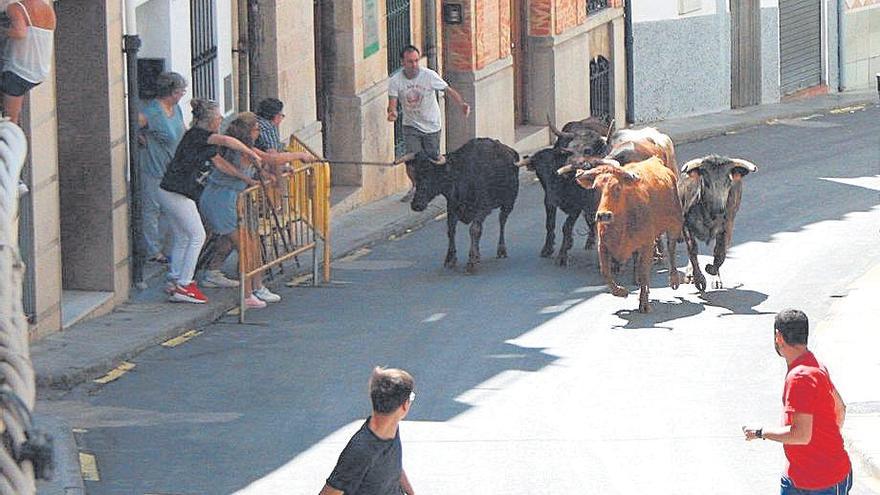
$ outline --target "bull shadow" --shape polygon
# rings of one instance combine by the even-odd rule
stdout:
[[[626,325],[614,325],[611,330],[632,330],[653,328],[673,331],[673,326],[664,324],[680,319],[695,316],[705,311],[704,305],[690,301],[680,296],[675,296],[673,300],[659,300],[649,297],[653,310],[649,313],[641,313],[636,309],[628,309],[616,311],[615,315],[626,321]],[[627,299],[638,298],[638,293],[630,295]]]
[[[725,309],[730,312],[719,315],[722,317],[733,315],[764,315],[775,314],[775,311],[759,311],[754,309],[768,299],[768,295],[758,291],[747,289],[741,289],[742,283],[734,287],[707,291],[699,295],[700,299],[704,301],[706,305]]]

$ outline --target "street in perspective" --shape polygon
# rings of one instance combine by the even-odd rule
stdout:
[[[628,290],[628,297],[613,296],[600,272],[597,248],[585,249],[588,225],[579,218],[566,265],[540,254],[545,241],[544,191],[534,173],[520,167],[518,197],[505,227],[507,258],[496,258],[498,209],[483,222],[480,263],[468,274],[469,227],[458,226],[456,266],[446,268],[447,226],[443,197],[433,198],[431,219],[347,252],[333,262],[330,282],[276,287],[283,301],[249,313],[245,325],[232,313],[199,327],[173,345],[156,345],[128,359],[130,370],[109,380],[41,390],[36,410],[62,419],[72,428],[77,449],[90,466],[82,471],[87,494],[318,494],[345,446],[371,412],[368,380],[375,365],[404,369],[413,375],[415,398],[399,427],[403,468],[415,492],[423,494],[534,494],[538,493],[667,494],[777,494],[786,462],[780,442],[744,440],[743,428],[780,427],[786,363],[774,349],[774,316],[785,308],[800,308],[809,318],[809,348],[825,366],[848,409],[843,431],[855,475],[851,495],[879,494],[880,390],[877,385],[880,270],[880,106],[873,103],[780,119],[675,146],[678,165],[713,154],[746,160],[758,168],[742,178],[742,197],[719,282],[712,276],[704,292],[685,281],[671,289],[668,268],[659,260],[650,267],[650,312],[641,312],[632,263],[622,264],[614,278]],[[683,274],[688,268],[687,246],[678,242],[674,264]],[[712,262],[712,247],[700,241],[700,267]],[[409,212],[410,204],[390,198],[385,208]]]

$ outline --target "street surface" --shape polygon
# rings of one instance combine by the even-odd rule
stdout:
[[[445,219],[358,252],[334,264],[334,282],[330,287],[283,289],[284,302],[249,314],[252,324],[239,325],[229,316],[178,348],[157,347],[132,360],[137,367],[106,386],[91,383],[39,403],[40,410],[62,416],[76,428],[81,451],[95,454],[100,481],[86,481],[88,494],[317,494],[348,439],[369,412],[367,379],[374,364],[405,368],[415,375],[417,398],[401,429],[405,468],[416,491],[423,494],[535,494],[539,493],[664,494],[776,494],[784,460],[780,443],[743,440],[742,425],[770,425],[779,422],[785,363],[772,349],[772,322],[775,311],[792,306],[806,310],[814,330],[836,295],[880,261],[880,141],[877,134],[880,109],[872,105],[865,110],[786,121],[678,147],[678,163],[714,152],[751,160],[760,170],[747,178],[731,251],[721,270],[725,288],[700,295],[690,284],[671,291],[665,273],[656,272],[651,292],[654,312],[639,315],[637,293],[627,269],[621,279],[633,290],[627,299],[610,296],[597,270],[596,253],[583,251],[585,225],[579,221],[570,267],[538,256],[544,237],[543,193],[536,181],[525,185],[507,226],[508,259],[496,260],[497,211],[486,221],[482,243],[483,261],[476,276],[462,273],[468,250],[467,228],[458,227],[459,268],[444,270]],[[880,493],[880,484],[856,468],[855,495]],[[822,360],[822,341],[834,335],[811,334],[811,347]],[[685,245],[678,245],[678,266],[686,265]]]

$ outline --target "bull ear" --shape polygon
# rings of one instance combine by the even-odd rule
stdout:
[[[686,174],[690,172],[699,168],[702,164],[703,158],[697,158],[699,159],[694,159],[687,162],[681,167],[681,172]]]
[[[743,168],[748,173],[756,172],[758,170],[757,166],[750,162],[745,160],[739,159],[731,159],[731,162],[733,162],[735,167]]]
[[[640,180],[640,176],[636,173],[632,172],[625,172],[624,176],[627,183],[634,182]]]

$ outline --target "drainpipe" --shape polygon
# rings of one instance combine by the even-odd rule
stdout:
[[[625,0],[624,7],[624,15],[625,19],[624,28],[624,46],[626,66],[626,123],[634,123],[634,91],[633,82],[634,78],[633,71],[633,32],[632,9],[632,0]]]
[[[838,39],[837,48],[839,77],[838,78],[838,91],[843,92],[846,88],[845,48],[845,31],[846,27],[845,16],[845,0],[838,0],[837,5],[837,23]]]
[[[438,72],[437,43],[436,4],[436,0],[426,0],[424,3],[424,23],[425,27],[424,44],[423,48],[427,59],[427,67]]]
[[[128,132],[130,219],[131,267],[131,277],[133,285],[139,288],[144,288],[144,268],[145,254],[142,249],[142,220],[140,166],[138,158],[138,142],[137,137],[139,126],[138,116],[139,112],[137,83],[138,79],[137,62],[137,55],[142,42],[137,34],[136,21],[135,0],[125,0],[125,32],[123,36],[123,51],[126,57]]]

